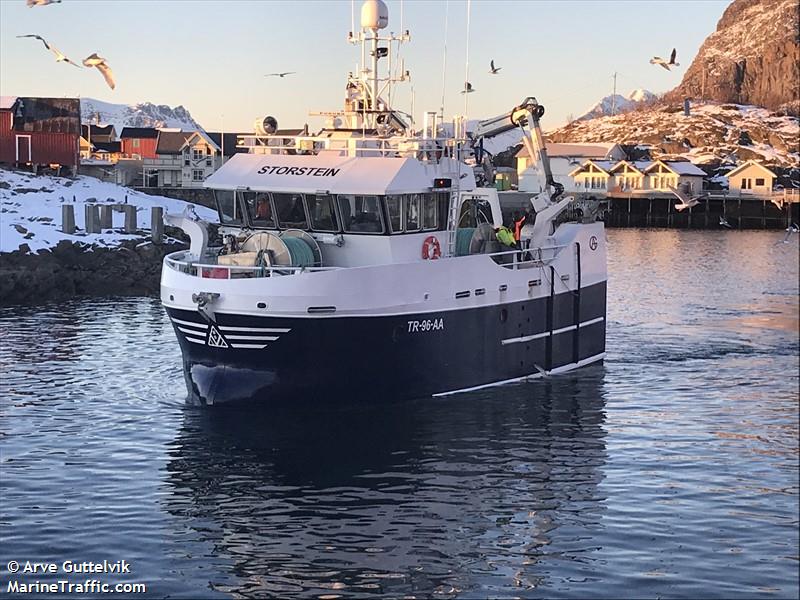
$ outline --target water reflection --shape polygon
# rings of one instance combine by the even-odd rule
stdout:
[[[588,530],[598,526],[603,504],[597,488],[605,461],[603,367],[576,375],[551,379],[478,396],[419,401],[392,406],[292,410],[287,412],[188,410],[167,466],[170,493],[165,501],[167,510],[214,544],[218,558],[227,565],[237,581],[213,586],[220,591],[252,596],[287,593],[364,595],[389,594],[454,595],[469,590],[489,594],[536,587],[546,579],[548,561],[587,558],[593,550],[580,542]]]

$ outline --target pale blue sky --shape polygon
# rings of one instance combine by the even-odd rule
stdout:
[[[250,131],[256,116],[275,115],[282,127],[320,126],[321,119],[307,117],[307,112],[341,109],[346,73],[354,69],[359,56],[357,48],[344,42],[351,27],[351,1],[294,2],[257,0],[235,1],[64,0],[61,4],[28,8],[23,0],[0,0],[0,95],[87,96],[110,102],[133,103],[144,101],[185,106],[206,129],[217,130],[224,119],[225,130]],[[579,115],[612,90],[612,72],[618,71],[618,93],[627,94],[638,86],[659,93],[676,86],[705,38],[712,32],[730,0],[604,1],[471,0],[469,45],[470,80],[476,90],[469,98],[469,118],[489,117],[506,111],[530,94],[548,108],[543,123],[546,129],[562,124],[568,114]],[[411,31],[412,41],[401,50],[415,90],[415,113],[419,124],[424,110],[438,110],[442,93],[442,63],[446,8],[448,17],[445,115],[462,113],[466,51],[466,1],[403,1],[403,28]],[[111,92],[95,69],[83,71],[56,61],[37,40],[14,37],[32,32],[41,35],[76,62],[95,52],[107,58],[117,78],[117,89]],[[681,67],[671,73],[648,62],[652,55],[666,56],[675,45]],[[400,0],[388,0],[390,19],[388,30],[400,32]],[[410,110],[411,85],[402,83],[397,89],[395,106]],[[285,79],[263,77],[264,72],[298,71]],[[498,77],[487,74],[490,58],[503,68]],[[361,3],[355,2],[357,23]]]

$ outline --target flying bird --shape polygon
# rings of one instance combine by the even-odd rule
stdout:
[[[44,6],[56,3],[59,3],[63,0],[25,0],[28,7],[40,6]]]
[[[471,83],[469,82],[465,82],[465,88],[460,92],[463,94],[467,93],[471,93],[475,91]]]
[[[499,70],[503,67],[495,67],[494,62],[492,59],[490,62],[490,73],[493,74],[498,74]]]
[[[691,208],[699,204],[701,200],[705,199],[705,196],[689,197],[683,192],[671,186],[667,186],[670,191],[680,200],[680,204],[674,204],[676,211],[681,212],[687,208]]]
[[[87,67],[95,67],[99,70],[108,86],[113,90],[115,87],[115,82],[112,70],[110,68],[107,63],[105,58],[98,56],[95,52],[83,60],[83,65]]]
[[[786,234],[783,240],[777,243],[789,243],[792,234],[800,232],[800,227],[796,223],[792,223],[789,227],[786,228]]]
[[[22,38],[34,38],[40,40],[44,44],[45,48],[52,52],[56,58],[56,62],[65,62],[70,64],[76,67],[81,68],[78,64],[72,61],[62,53],[54,46],[50,44],[42,37],[38,35],[34,34],[28,34],[15,37]]]
[[[724,216],[720,216],[719,219],[719,225],[727,228],[733,228]]]
[[[294,74],[297,72],[281,72],[279,73],[273,73],[265,74],[265,77],[276,76],[282,78],[288,75]]]
[[[680,64],[676,62],[676,50],[674,47],[670,56],[670,60],[668,61],[660,57],[656,56],[649,60],[650,64],[657,64],[669,71],[671,66],[680,66]]]

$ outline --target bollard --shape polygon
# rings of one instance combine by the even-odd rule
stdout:
[[[136,233],[137,229],[137,219],[136,206],[132,205],[124,205],[124,233]]]
[[[112,210],[113,210],[111,205],[104,205],[100,207],[100,227],[102,230],[109,229],[113,228]]]
[[[97,205],[91,204],[85,204],[85,229],[86,233],[100,233],[100,227],[98,209]]]
[[[62,232],[68,234],[75,234],[75,226],[74,205],[70,204],[64,204],[62,207]]]
[[[163,208],[154,206],[151,210],[151,226],[152,242],[159,245],[163,243],[164,226],[163,217]]]

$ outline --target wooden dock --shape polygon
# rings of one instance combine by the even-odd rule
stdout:
[[[794,190],[775,192],[771,196],[734,195],[724,192],[707,192],[704,199],[695,207],[679,212],[674,208],[677,201],[673,193],[647,190],[628,192],[613,191],[607,194],[593,194],[599,199],[605,199],[608,204],[605,220],[608,227],[641,227],[695,229],[712,229],[727,228],[723,223],[734,229],[784,229],[793,223],[800,223],[800,195]],[[525,211],[530,205],[531,193],[512,191],[499,194],[505,220],[511,222],[513,212]]]

